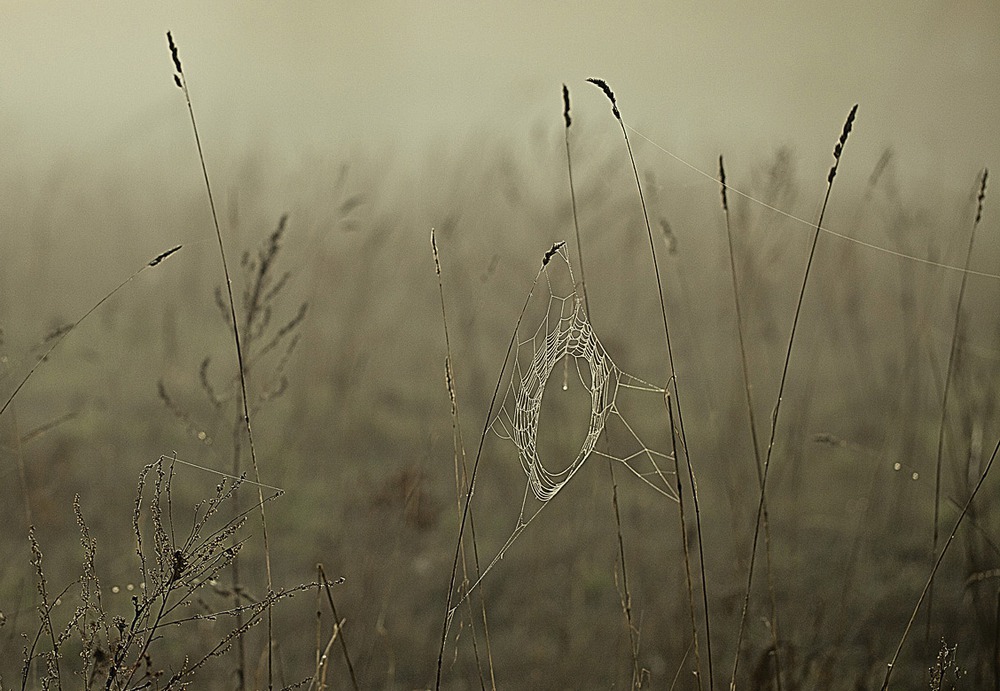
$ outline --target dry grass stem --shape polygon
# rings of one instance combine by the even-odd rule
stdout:
[[[683,418],[678,377],[675,366],[669,328],[663,282],[655,249],[655,244],[642,185],[626,128],[621,116],[614,93],[603,79],[591,78],[587,80],[602,90],[611,103],[613,114],[621,127],[635,180],[647,234],[660,308],[669,369],[668,378],[673,387],[673,394],[676,405],[676,419],[690,481],[694,484],[694,471],[688,452],[689,448]],[[692,497],[694,506],[696,531],[698,539],[703,606],[705,613],[706,641],[708,665],[709,688],[714,690],[714,678],[711,633],[711,620],[704,559],[700,507],[696,491],[692,491]],[[675,430],[671,429],[672,437]]]
[[[610,457],[610,449],[609,432],[606,430],[603,436],[603,442],[608,461],[609,474],[612,487],[612,503],[615,520],[622,578],[622,600],[632,659],[633,675],[633,687],[637,687],[640,682],[639,652],[636,631],[632,616],[631,601],[632,596],[628,585],[628,568],[618,498],[618,485],[615,473],[614,463]],[[563,107],[563,115],[565,124],[564,137],[572,215],[580,275],[580,292],[583,298],[584,308],[589,321],[591,315],[585,272],[585,266],[580,229],[569,136],[572,119],[570,113],[570,95],[568,87],[562,84]]]
[[[258,484],[260,516],[262,528],[267,586],[269,594],[274,592],[264,497],[259,485],[261,481],[251,422],[246,380],[246,369],[240,331],[237,317],[231,277],[214,198],[188,86],[172,34],[168,30],[167,35],[169,48],[175,69],[174,78],[175,83],[183,92],[186,101],[209,203],[219,249],[226,286],[231,323],[236,352],[244,421],[248,440],[254,477]],[[267,654],[268,688],[273,688],[273,620],[270,606],[267,608]]]
[[[815,229],[795,309],[775,404],[771,417],[770,433],[765,455],[760,484],[760,492],[744,597],[732,674],[730,681],[730,688],[735,690],[741,649],[753,578],[756,555],[766,497],[766,487],[784,390],[795,341],[795,337],[803,303],[823,221],[842,153],[856,116],[858,106],[856,104],[850,111],[834,151],[834,162],[828,174],[828,184]]]
[[[950,390],[959,346],[960,323],[972,256],[977,230],[981,220],[988,174],[988,170],[984,170],[981,176],[975,219],[970,233],[955,310],[948,361],[946,366],[937,439],[937,447],[935,463],[935,476],[934,509],[930,558],[932,565],[938,550],[942,485],[942,471],[944,452],[944,439]],[[926,615],[925,644],[929,645],[933,615],[934,595],[934,585],[932,580],[928,596],[928,605]]]

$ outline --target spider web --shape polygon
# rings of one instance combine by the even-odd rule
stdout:
[[[541,271],[548,291],[544,313],[534,330],[527,334],[518,333],[507,388],[489,428],[497,436],[512,443],[517,450],[520,463],[527,479],[520,523],[525,522],[525,511],[529,494],[542,505],[553,499],[593,453],[621,463],[641,480],[661,494],[676,500],[675,489],[666,478],[674,473],[662,467],[673,458],[646,445],[618,406],[619,396],[628,390],[664,395],[666,388],[656,386],[626,372],[616,365],[598,338],[588,318],[584,302],[576,287],[565,245],[557,246]],[[586,435],[575,457],[562,470],[551,470],[539,453],[538,443],[540,415],[547,382],[562,369],[562,391],[568,390],[568,378],[575,375],[590,397],[590,419]],[[618,422],[625,431],[598,451],[597,443],[611,421]]]
[[[630,424],[618,403],[628,393],[647,394],[650,403],[642,408],[649,416],[662,415],[666,423],[666,411],[662,406],[666,390],[628,373],[617,366],[599,340],[588,317],[585,303],[576,286],[565,243],[557,243],[548,253],[527,297],[497,389],[507,382],[501,398],[491,412],[485,432],[514,446],[527,481],[515,527],[490,563],[481,572],[477,580],[464,588],[460,598],[449,608],[446,629],[450,629],[451,617],[503,557],[519,536],[594,454],[621,464],[648,486],[670,500],[677,501],[674,479],[673,456],[657,450],[644,443],[636,425]],[[543,459],[538,443],[541,412],[547,384],[552,376],[562,376],[562,391],[568,391],[570,375],[576,377],[590,398],[589,422],[583,443],[567,465],[559,470],[553,469],[552,459]],[[548,290],[546,296],[534,295],[541,283]],[[534,301],[535,308],[529,317],[529,308]],[[614,425],[615,434],[610,434],[609,424]],[[596,448],[603,435],[602,449]]]

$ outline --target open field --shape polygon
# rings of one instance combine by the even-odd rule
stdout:
[[[419,688],[432,685],[459,520],[442,317],[428,231],[436,229],[465,453],[473,459],[506,346],[544,251],[561,238],[577,263],[560,122],[556,120],[526,159],[513,142],[490,142],[488,156],[446,158],[432,180],[383,180],[362,160],[317,162],[287,209],[256,208],[254,187],[283,184],[265,159],[250,159],[217,176],[238,299],[261,280],[260,264],[237,261],[277,246],[264,287],[279,288],[249,352],[290,330],[249,369],[248,389],[262,482],[285,490],[266,511],[273,584],[284,588],[314,581],[317,562],[342,583],[331,588],[362,687]],[[2,632],[4,684],[16,688],[22,649],[40,627],[28,524],[43,555],[49,597],[70,586],[51,616],[58,633],[78,604],[82,553],[73,496],[98,547],[93,566],[106,616],[129,616],[141,580],[132,519],[140,470],[163,455],[232,473],[235,438],[242,472],[249,472],[233,343],[216,295],[221,267],[197,188],[144,215],[122,180],[97,180],[53,211],[44,204],[52,190],[22,196],[7,211],[7,228],[34,227],[4,235],[3,308],[5,391],[11,391],[50,345],[45,335],[70,322],[150,258],[128,244],[128,218],[171,228],[203,223],[206,238],[145,271],[61,341],[4,413]],[[772,684],[769,580],[774,592],[783,688],[877,686],[930,570],[938,423],[961,273],[908,260],[821,233],[792,356],[767,490],[771,566],[758,557],[739,675],[741,688]],[[608,461],[595,454],[514,542],[455,617],[445,651],[444,686],[476,687],[486,660],[479,595],[484,601],[497,686],[546,688],[627,686],[634,675],[609,466],[615,467],[637,665],[643,685],[692,687],[694,665],[677,504],[628,471],[639,462]],[[724,218],[717,184],[663,174],[654,148],[639,146],[684,409],[690,457],[698,479],[716,684],[725,685],[733,662],[759,492],[743,388]],[[576,193],[593,327],[616,366],[662,388],[667,376],[658,302],[640,205],[624,149],[573,139]],[[897,684],[919,687],[943,646],[956,646],[961,688],[985,688],[996,678],[996,481],[988,478],[938,575],[929,641],[920,617],[898,663]],[[736,263],[756,424],[769,421],[811,234],[811,228],[730,193]],[[963,197],[899,189],[890,155],[877,171],[851,171],[849,144],[824,225],[886,249],[960,266],[976,212],[976,179]],[[971,275],[964,294],[944,437],[942,525],[946,536],[983,469],[998,434],[992,391],[997,377],[997,278]],[[514,529],[526,485],[515,447],[488,431],[473,504],[481,559],[490,562]],[[315,665],[317,601],[314,588],[273,607],[273,676],[280,687],[311,676]],[[810,216],[820,186],[797,173],[795,152],[782,148],[745,171],[728,170],[730,185],[796,216]],[[547,387],[536,443],[546,458],[573,457],[586,430],[587,392]],[[205,654],[231,629],[235,616],[168,627],[149,652],[150,670],[177,671],[182,654]],[[628,391],[619,406],[650,449],[671,453],[662,396]],[[176,533],[187,534],[193,504],[212,495],[221,476],[176,463],[170,503]],[[242,584],[254,602],[266,595],[260,517],[251,510],[240,531]],[[226,610],[232,574],[224,569],[181,612]],[[245,670],[255,687],[267,682],[263,624],[245,635]],[[195,686],[233,684],[236,649],[200,668]],[[985,213],[973,269],[996,267],[995,222]],[[79,636],[72,631],[59,664],[67,685],[78,686]],[[119,222],[121,245],[103,249],[87,242],[88,229]],[[28,670],[28,686],[41,686],[50,643],[42,636]],[[338,688],[350,683],[335,647],[328,679]],[[237,491],[244,511],[257,503],[256,489],[246,484]],[[532,302],[529,335],[547,304]],[[285,212],[289,216],[276,246],[268,243]],[[705,636],[700,596],[695,602],[699,635]],[[332,623],[322,599],[324,646]]]
[[[1000,689],[1000,479],[992,465],[1000,445],[996,390],[1000,382],[1000,246],[991,188],[991,131],[969,127],[996,95],[989,88],[963,99],[952,93],[992,51],[989,29],[969,30],[965,52],[926,79],[955,108],[940,112],[941,133],[905,105],[886,91],[832,105],[859,77],[842,67],[776,116],[768,107],[795,69],[758,82],[760,95],[736,97],[752,83],[732,80],[686,92],[692,105],[660,123],[659,82],[626,69],[558,82],[512,62],[519,88],[478,72],[473,83],[495,95],[495,125],[472,117],[491,108],[473,88],[466,123],[447,79],[433,79],[399,111],[407,147],[381,146],[373,133],[396,119],[383,93],[339,98],[295,87],[300,67],[322,77],[314,41],[277,53],[261,42],[255,67],[274,94],[247,91],[247,70],[218,68],[201,37],[219,19],[210,14],[135,58],[133,83],[92,70],[94,104],[113,112],[126,92],[147,108],[95,119],[94,133],[65,148],[31,138],[60,108],[27,120],[2,112],[8,164],[0,175],[0,689],[225,689]],[[380,90],[424,63],[374,31]],[[705,112],[712,92],[755,106],[744,130],[693,143],[711,123],[739,121],[741,114]],[[240,110],[248,95],[281,106],[255,114],[288,133],[243,136],[252,116]],[[458,35],[468,16],[436,27],[420,12],[386,26]],[[291,15],[270,18],[277,37],[319,30]],[[358,89],[364,78],[337,69],[338,88]],[[336,28],[348,53],[357,11]],[[474,71],[491,52],[485,40],[462,69]],[[39,98],[80,98],[46,83]],[[911,35],[885,42],[915,55]],[[341,109],[342,129],[325,130],[333,108]],[[591,56],[568,41],[565,60]],[[537,33],[558,16],[539,10]],[[0,66],[0,81],[25,90]]]

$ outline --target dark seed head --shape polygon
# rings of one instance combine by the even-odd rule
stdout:
[[[170,30],[167,33],[168,44],[171,52],[171,56],[176,70],[178,74],[183,74],[182,68],[178,53],[177,47],[173,39]]]
[[[589,78],[586,80],[602,89],[606,96],[611,101],[613,114],[619,121],[621,118],[620,113],[618,109],[615,96],[609,85],[602,79],[595,78]]]
[[[180,250],[182,246],[179,245],[175,247],[162,253],[149,262],[148,266],[152,267],[157,265],[165,259],[176,252]]]
[[[988,169],[984,169],[981,181],[980,190],[977,199],[977,211],[975,221],[976,225],[980,222],[982,215],[985,198],[985,193],[988,175]]]
[[[552,246],[544,255],[542,263],[543,267],[547,265],[551,259],[561,248],[565,246],[565,241],[561,241],[552,245]]]
[[[846,121],[842,132],[834,150],[834,155],[835,161],[829,172],[828,179],[828,184],[832,182],[836,175],[837,167],[849,134],[852,130],[853,125],[859,105],[855,104],[849,114]]]
[[[567,130],[571,126],[570,105],[570,100],[568,87],[564,84],[562,86],[562,91],[564,107],[563,114]]]
[[[724,210],[728,210],[726,176],[724,167],[723,156],[719,155],[719,173],[721,186],[722,204]]]

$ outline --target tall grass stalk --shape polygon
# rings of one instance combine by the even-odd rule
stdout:
[[[775,440],[778,421],[799,319],[823,221],[844,146],[852,129],[858,107],[856,103],[848,115],[841,134],[834,150],[834,162],[828,174],[828,184],[817,222],[801,285],[795,310],[776,400],[771,419],[770,434],[765,456],[761,478],[759,499],[745,591],[732,674],[730,681],[730,689],[735,690],[740,655],[753,578],[757,548],[765,503],[767,478]]]
[[[723,156],[719,155],[719,179],[721,187],[721,197],[725,220],[729,253],[729,259],[740,353],[743,383],[758,481],[759,486],[763,486],[763,465],[754,410],[745,339],[745,333],[735,257],[734,242],[728,201],[725,169]],[[770,627],[774,660],[774,678],[776,690],[782,691],[777,609],[772,569],[770,530],[768,509],[765,501],[762,512],[765,541],[765,552],[768,588],[771,610]]]
[[[468,487],[468,472],[467,459],[459,412],[452,361],[452,356],[440,258],[434,229],[432,227],[430,236],[436,275],[438,281],[439,295],[446,349],[445,374],[450,403],[453,437],[453,446],[457,509],[460,516],[462,511],[462,495]],[[496,691],[496,684],[485,599],[482,589],[479,593],[491,688]],[[468,603],[472,633],[473,646],[481,687],[486,688],[473,613],[473,604],[470,599]],[[477,581],[482,577],[474,517],[474,513],[470,507],[469,520],[472,541],[475,572]],[[465,549],[463,544],[461,554],[463,577],[463,586],[467,589],[469,584],[467,558]]]
[[[318,580],[322,585],[335,622],[334,627],[335,635],[339,637],[343,654],[352,684],[352,688],[356,691],[360,688],[348,649],[345,636],[343,629],[343,620],[341,620],[337,611],[330,586],[330,582],[326,574],[322,562],[317,565]]]
[[[633,622],[631,607],[631,594],[628,583],[628,570],[618,498],[618,488],[613,461],[610,459],[608,433],[605,429],[604,442],[608,459],[607,463],[612,487],[612,500],[619,550],[619,558],[622,572],[623,606],[629,638],[633,669],[633,688],[641,685],[639,661],[639,651],[636,628]],[[570,96],[568,87],[563,83],[562,90],[564,108],[563,113],[565,126],[564,135],[572,214],[581,280],[580,281],[585,313],[590,321],[591,315],[585,277],[584,262],[572,165],[571,149],[569,135],[572,122],[570,111]]]
[[[160,265],[163,261],[183,248],[180,244],[159,254],[127,277],[100,299],[71,324],[58,328],[45,339],[50,345],[36,361],[0,407],[0,417],[8,409],[15,398],[42,364],[48,361],[51,354],[65,338],[93,313],[146,270]],[[31,504],[21,447],[21,438],[16,413],[13,421],[15,454],[17,464],[19,480],[24,498],[24,508],[26,520],[30,530],[32,526]]]
[[[702,670],[700,654],[699,635],[696,621],[695,604],[695,599],[691,569],[690,549],[685,515],[683,486],[679,464],[679,454],[674,424],[674,411],[673,400],[668,389],[665,393],[665,400],[671,425],[671,440],[679,508],[679,516],[683,550],[685,557],[684,561],[690,620],[692,631],[692,644],[694,652],[697,675],[698,687],[702,689]]]
[[[184,94],[204,180],[222,264],[226,287],[238,367],[243,417],[246,429],[254,478],[257,483],[261,482],[250,416],[246,379],[246,369],[232,286],[232,281],[206,163],[190,95],[176,45],[169,30],[166,37],[175,69],[174,81]],[[269,596],[274,592],[264,498],[260,484],[257,485],[262,531],[267,587]],[[273,687],[273,615],[270,603],[267,608],[267,661],[268,689]]]
[[[988,168],[982,171],[979,193],[977,199],[977,210],[970,234],[956,306],[948,361],[946,367],[938,434],[935,467],[935,488],[932,549],[930,555],[932,565],[938,549],[939,539],[941,495],[941,482],[945,425],[950,389],[959,342],[960,325],[962,309],[968,278],[968,273],[977,230],[981,219],[988,175]],[[925,643],[929,644],[930,640],[934,599],[934,585],[932,580],[927,598],[928,602],[926,616]]]
[[[572,216],[577,247],[578,263],[580,272],[581,292],[583,296],[585,310],[588,317],[590,317],[589,299],[586,287],[585,270],[578,216],[578,212],[573,173],[570,141],[569,137],[572,120],[570,109],[570,94],[567,86],[563,83],[562,87],[563,103],[563,114],[565,126],[564,135]]]
[[[1000,450],[1000,440],[998,440],[993,452],[968,499],[965,504],[948,538],[937,557],[905,627],[891,660],[887,664],[886,673],[881,686],[882,691],[886,691],[889,687],[891,677],[905,641],[916,619],[919,609],[932,586],[933,580],[943,560],[971,506],[984,483],[989,472]]]
[[[1000,590],[998,590],[996,596],[996,604],[994,624],[994,634],[992,667],[994,678],[994,691],[1000,691]]]
[[[684,427],[678,381],[672,349],[665,301],[664,290],[655,249],[655,243],[649,220],[647,208],[637,167],[631,147],[630,141],[613,92],[608,84],[602,79],[591,78],[587,80],[602,90],[611,103],[613,114],[621,128],[635,179],[647,233],[661,311],[669,369],[669,377],[672,382],[676,404],[677,421],[688,474],[691,485],[699,552],[700,570],[705,621],[709,684],[710,689],[714,689],[713,661],[711,639],[711,619],[709,610],[700,509],[694,471],[688,452],[689,448]]]
[[[61,327],[45,339],[52,343],[47,350],[41,355],[5,401],[0,410],[0,417],[4,413],[41,364],[46,361],[58,345],[75,329],[94,312],[143,272],[158,265],[164,260],[180,250],[182,246],[178,245],[158,255],[134,272],[106,294],[73,323],[67,326]]]
[[[561,242],[553,245],[545,254],[523,304],[516,321],[500,369],[480,437],[476,454],[466,491],[450,578],[436,670],[435,689],[440,689],[442,676],[444,652],[446,645],[448,633],[454,612],[453,606],[458,568],[466,525],[469,519],[471,503],[479,466],[482,459],[483,451],[503,380],[503,374],[507,367],[516,343],[519,328],[543,271],[552,257],[565,243]]]

